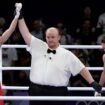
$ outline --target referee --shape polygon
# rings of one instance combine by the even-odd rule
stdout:
[[[72,74],[74,76],[78,74],[82,74],[81,75],[97,92],[101,92],[101,86],[97,83],[95,82],[90,73],[83,63],[70,51],[66,50],[67,49],[62,48],[59,42],[60,40],[60,36],[57,28],[53,27],[48,28],[46,31],[46,42],[41,41],[43,40],[38,39],[35,37],[30,33],[23,17],[21,13],[19,20],[18,25],[22,36],[26,43],[29,47],[29,51],[32,57],[31,62],[30,80],[31,82],[29,89],[29,95],[32,96],[67,96],[68,94],[67,85]],[[62,101],[63,102],[58,101],[56,102],[46,101],[30,101],[30,105],[66,105],[66,102]]]

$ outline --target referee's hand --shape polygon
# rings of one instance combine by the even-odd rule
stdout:
[[[102,86],[98,84],[98,83],[94,81],[95,82],[93,82],[90,84],[94,89],[96,92],[101,93],[102,93]]]

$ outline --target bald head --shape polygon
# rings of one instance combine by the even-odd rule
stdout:
[[[46,30],[46,34],[49,34],[50,33],[59,35],[59,33],[58,29],[54,27],[51,27]]]

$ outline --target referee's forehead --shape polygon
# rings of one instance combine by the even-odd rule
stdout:
[[[59,34],[59,33],[58,29],[54,27],[51,27],[46,30],[46,34]]]

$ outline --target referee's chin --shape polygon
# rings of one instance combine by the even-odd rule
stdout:
[[[48,42],[48,47],[52,49],[54,49],[58,48],[59,44],[60,43],[55,44],[57,43],[51,43],[49,44]]]
[[[49,48],[53,49],[57,47],[56,46],[55,44],[50,44],[48,43]]]

